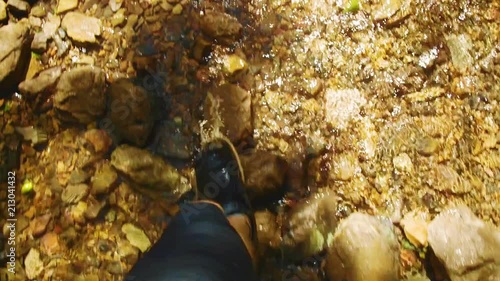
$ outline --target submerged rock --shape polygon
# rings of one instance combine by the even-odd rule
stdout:
[[[275,196],[281,193],[288,167],[286,160],[267,151],[263,151],[257,150],[250,154],[246,155],[239,155],[244,172],[245,178],[245,186],[247,187],[250,198],[262,198]]]
[[[437,139],[429,137],[425,137],[423,138],[418,140],[415,146],[418,153],[425,156],[430,156],[436,152],[439,148],[440,143]]]
[[[337,155],[333,156],[333,168],[330,174],[330,177],[335,180],[347,181],[352,179],[360,170],[359,162],[357,157],[354,153],[350,152],[348,153],[344,153]]]
[[[393,158],[393,165],[396,170],[400,172],[402,172],[411,173],[413,170],[413,165],[410,157],[406,153],[402,153],[397,156]]]
[[[49,223],[52,218],[53,217],[49,214],[44,214],[46,215],[41,215],[30,221],[30,227],[31,231],[34,236],[38,236],[42,234],[46,231],[48,223]]]
[[[402,0],[382,0],[380,4],[376,6],[372,13],[373,18],[375,21],[379,21],[387,19],[394,15],[400,9],[403,2]]]
[[[223,57],[223,69],[226,74],[231,75],[238,71],[246,68],[247,67],[247,63],[244,59],[239,56],[235,54]]]
[[[258,242],[264,247],[279,248],[280,236],[279,229],[276,220],[277,220],[276,215],[266,210],[264,211],[259,211],[255,212],[255,217],[257,229]]]
[[[52,232],[48,232],[40,240],[42,248],[44,254],[51,256],[55,254],[56,253],[61,252],[61,246],[59,241],[59,237],[56,233]]]
[[[31,79],[23,81],[19,85],[19,89],[22,94],[32,96],[51,90],[55,85],[62,72],[62,68],[60,66],[56,66],[45,70],[41,72],[35,77]]]
[[[478,218],[468,207],[462,205],[457,207],[446,210],[436,217],[430,224],[428,230],[428,241],[438,259],[443,263],[447,271],[451,281],[483,281],[490,280],[495,281],[500,280],[500,230],[496,227],[487,224]]]
[[[150,134],[153,127],[152,107],[151,102],[145,90],[141,87],[136,85],[127,79],[119,79],[110,85],[108,90],[110,101],[110,108],[108,112],[117,134],[124,139],[140,147],[144,146]]]
[[[159,157],[153,155],[148,151],[127,145],[121,145],[112,152],[111,159],[111,163],[116,169],[124,174],[137,184],[157,190],[169,192],[174,195],[179,195],[189,190],[189,185],[186,178],[183,177],[176,169]]]
[[[91,193],[95,195],[96,194],[107,194],[110,190],[118,178],[117,172],[113,169],[109,163],[105,163],[105,164],[98,168],[95,175],[91,179],[92,184]]]
[[[0,21],[2,21],[6,19],[7,18],[6,3],[2,0],[0,0]]]
[[[40,32],[35,33],[34,38],[32,42],[31,48],[35,51],[42,52],[46,50],[48,40],[56,37],[56,32],[61,24],[61,20],[59,16],[49,13],[45,22]]]
[[[84,184],[71,184],[66,187],[62,193],[61,197],[62,201],[69,204],[76,203],[84,198],[88,194],[89,190],[89,189],[88,185]]]
[[[186,160],[190,158],[193,150],[194,150],[192,137],[188,135],[183,131],[182,126],[172,121],[167,121],[162,123],[154,130],[156,135],[155,135],[153,143],[154,151],[161,156],[180,159]]]
[[[142,229],[139,228],[132,224],[128,223],[123,225],[121,229],[123,233],[125,233],[127,239],[130,243],[131,244],[139,249],[143,253],[147,251],[151,246],[151,242]]]
[[[203,32],[209,36],[223,43],[227,44],[231,44],[237,39],[241,32],[242,26],[235,17],[222,12],[214,11],[207,11],[204,16],[200,20],[200,25]]]
[[[82,13],[78,12],[68,12],[64,17],[61,24],[67,33],[69,37],[76,41],[81,42],[87,42],[92,43],[96,42],[96,36],[99,36],[101,33],[101,21],[94,17],[90,17]]]
[[[434,180],[433,188],[439,191],[445,191],[450,192],[454,194],[462,194],[470,192],[473,188],[473,186],[469,180],[464,176],[459,174],[454,168],[447,165],[439,164],[432,172],[435,182]]]
[[[72,171],[68,183],[71,184],[75,185],[76,184],[83,183],[89,179],[90,177],[90,176],[85,170],[81,169],[76,169]]]
[[[59,0],[58,5],[56,10],[57,14],[60,14],[65,12],[71,10],[75,9],[78,5],[78,0]]]
[[[29,23],[27,19],[23,19],[16,23],[10,23],[0,28],[0,37],[2,41],[0,45],[0,88],[1,96],[11,90],[19,84],[19,82],[23,80],[29,63],[30,55],[29,49],[30,45],[29,38]]]
[[[366,280],[375,281],[394,281],[399,280],[399,245],[391,223],[366,214],[358,213],[354,213],[340,223],[331,243],[326,261],[326,271],[329,281],[341,281],[345,280],[354,281],[362,281]]]
[[[44,268],[44,266],[43,262],[40,257],[40,253],[37,249],[33,248],[28,252],[28,253],[24,261],[26,276],[29,280],[35,279],[40,275]]]
[[[96,199],[92,197],[88,200],[89,202],[88,207],[85,212],[84,214],[87,219],[94,219],[98,216],[101,211],[106,205],[107,204],[106,201],[102,200],[103,201],[96,200]]]
[[[96,153],[107,153],[110,148],[112,144],[112,140],[110,136],[108,135],[106,131],[97,129],[92,129],[85,132],[84,137],[87,141],[91,143]]]
[[[406,214],[400,223],[403,228],[406,237],[414,246],[419,247],[426,247],[428,243],[427,238],[427,232],[429,221],[429,216],[426,212],[422,212],[413,211]]]
[[[75,122],[79,122],[85,124],[89,123],[93,121],[104,113],[106,105],[105,86],[105,74],[100,68],[89,66],[84,66],[73,69],[62,74],[56,88],[56,92],[54,96],[54,106],[57,111],[59,118],[64,121]]]
[[[37,5],[33,7],[30,12],[30,16],[41,18],[45,16],[47,14],[45,9],[44,7],[40,5]]]
[[[234,84],[224,84],[210,89],[204,104],[204,116],[207,121],[209,126],[213,128],[220,128],[221,132],[230,139],[233,143],[237,143],[242,139],[252,134],[253,128],[251,120],[251,98],[249,92]],[[223,124],[222,128],[219,127]]]
[[[317,253],[324,249],[328,246],[338,224],[337,210],[338,200],[337,196],[328,191],[325,191],[314,194],[297,205],[293,207],[289,214],[285,225],[286,233],[283,239],[283,243],[286,249],[293,252],[289,255],[296,259],[301,259]]]
[[[465,34],[461,34],[457,35],[454,34],[446,36],[446,43],[450,52],[453,65],[458,71],[464,73],[472,67],[474,60],[470,52],[472,51],[473,45],[472,41],[469,35]]]
[[[345,129],[351,120],[359,116],[362,106],[366,104],[367,101],[363,94],[358,89],[341,89],[343,90],[326,89],[325,98],[325,107],[326,121],[330,123],[334,128]]]

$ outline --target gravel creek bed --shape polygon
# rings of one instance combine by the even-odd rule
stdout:
[[[178,212],[177,199],[195,186],[193,164],[202,143],[222,134],[233,142],[239,153],[246,180],[245,184],[257,211],[261,280],[393,281],[400,280],[500,281],[500,0],[254,0],[250,1],[126,0],[47,0],[40,1],[0,0],[0,210],[7,210],[8,187],[7,172],[16,170],[16,275],[8,273],[9,264],[0,268],[0,280],[122,280],[140,257],[158,240],[170,217]],[[8,213],[1,211],[0,266],[8,263]]]

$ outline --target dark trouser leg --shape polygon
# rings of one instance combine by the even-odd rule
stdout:
[[[152,248],[136,265],[128,275],[126,280],[147,281],[231,281],[235,280],[250,281],[257,281],[254,271],[251,258],[241,238],[227,220],[222,211],[213,204],[205,203],[189,203],[181,205],[180,212],[171,221],[161,238]]]

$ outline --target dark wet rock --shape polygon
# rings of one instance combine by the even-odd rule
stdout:
[[[337,212],[338,200],[337,196],[328,191],[321,191],[303,200],[293,207],[288,216],[285,226],[286,233],[283,240],[283,244],[287,250],[291,251],[290,256],[296,259],[307,257],[317,253],[326,248],[337,226],[338,222]]]
[[[0,96],[13,89],[24,79],[30,58],[30,53],[29,46],[30,48],[29,35],[29,24],[27,19],[24,19],[16,23],[11,23],[0,28],[0,37],[2,41],[0,45],[0,90],[2,93]]]
[[[2,0],[0,0],[0,21],[4,21],[7,17],[7,13],[6,8],[7,7],[6,3]]]
[[[104,194],[108,193],[113,186],[116,181],[117,181],[118,177],[117,173],[109,163],[106,163],[96,170],[96,174],[92,177],[91,182],[91,193],[95,195],[98,194]]]
[[[462,281],[499,280],[500,274],[500,231],[497,227],[487,224],[481,220],[466,206],[461,205],[444,211],[431,222],[428,229],[428,241],[439,261],[443,263],[451,280],[452,281]]]
[[[399,280],[399,244],[390,221],[377,218],[366,214],[358,213],[354,213],[340,223],[331,242],[326,262],[326,271],[329,281],[341,281],[345,280],[354,281],[370,280],[373,281],[394,281]]]
[[[127,145],[121,145],[112,152],[111,159],[111,163],[116,169],[124,174],[137,184],[153,189],[170,192],[175,195],[179,195],[189,190],[190,187],[186,179],[173,167],[169,163],[164,162],[162,158],[153,155],[148,151]]]
[[[153,127],[153,119],[151,102],[145,90],[141,87],[134,84],[129,79],[120,79],[110,85],[108,90],[110,101],[109,115],[118,135],[131,143],[141,147],[145,145]]]
[[[90,175],[85,171],[81,169],[76,169],[71,172],[70,178],[68,183],[73,185],[86,182],[90,177]]]
[[[202,62],[206,60],[208,55],[211,53],[212,49],[212,44],[202,36],[198,36],[195,40],[196,40],[194,44],[192,52],[193,56],[197,61]]]
[[[156,134],[154,140],[154,151],[158,154],[167,157],[175,158],[180,159],[189,159],[193,150],[193,143],[192,138],[183,131],[182,127],[178,126],[175,122],[163,122],[155,131]]]
[[[61,25],[67,33],[70,38],[76,41],[84,43],[84,42],[95,43],[96,41],[96,36],[100,36],[101,32],[101,21],[97,18],[88,16],[82,13],[78,12],[68,12],[64,17],[62,21]]]
[[[7,3],[8,9],[14,11],[12,12],[18,13],[22,15],[27,15],[30,11],[31,8],[29,3],[25,1],[19,0],[8,0]]]
[[[218,127],[218,121],[222,121],[223,127],[221,129],[222,133],[228,137],[233,143],[237,143],[244,138],[250,136],[253,130],[251,119],[251,100],[249,92],[234,84],[222,84],[224,85],[214,87],[210,89],[205,100],[204,107],[204,116],[207,121],[209,127]]]
[[[104,113],[106,105],[105,86],[105,74],[100,68],[89,66],[84,66],[73,69],[62,74],[56,87],[56,92],[54,96],[54,107],[56,108],[59,118],[64,121],[74,122],[76,121],[85,124],[89,123],[93,121]]]
[[[227,44],[231,44],[237,39],[241,32],[242,26],[235,17],[222,12],[214,11],[207,11],[205,15],[201,17],[200,22],[201,28],[204,33],[213,38],[223,43]]]
[[[89,191],[89,186],[85,184],[69,184],[64,190],[61,195],[61,198],[63,202],[70,204],[76,203],[84,198],[88,195]]]
[[[108,135],[106,131],[97,129],[92,129],[85,132],[84,137],[87,141],[91,143],[94,149],[95,153],[107,153],[109,150],[112,144],[112,140],[110,136]]]
[[[19,89],[21,93],[25,95],[29,95],[33,96],[44,92],[53,90],[56,83],[62,72],[62,68],[60,66],[56,66],[45,70],[41,72],[35,77],[31,79],[23,81],[19,85]]]
[[[245,178],[245,184],[251,198],[267,198],[279,195],[283,190],[284,182],[288,167],[286,160],[276,155],[266,151],[257,150],[249,154],[239,155],[244,172]]]

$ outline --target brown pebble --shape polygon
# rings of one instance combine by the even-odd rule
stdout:
[[[43,251],[49,256],[60,251],[61,248],[59,243],[59,239],[57,234],[53,232],[47,232],[41,239],[41,243]]]
[[[119,69],[121,72],[125,72],[126,71],[128,66],[128,62],[126,61],[121,61],[119,67]]]
[[[30,222],[30,226],[32,233],[34,236],[38,236],[42,234],[46,231],[47,226],[51,218],[51,216],[50,214],[46,214],[36,218],[32,221]]]
[[[85,139],[90,142],[93,146],[96,153],[104,153],[108,151],[112,143],[112,139],[109,136],[106,131],[98,129],[92,129],[84,133],[84,135]]]

